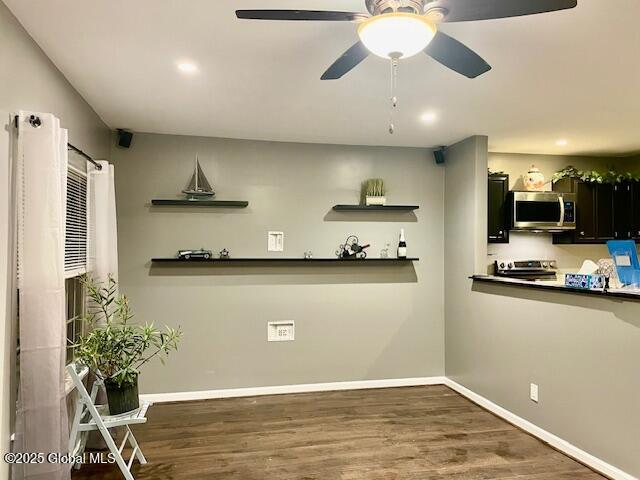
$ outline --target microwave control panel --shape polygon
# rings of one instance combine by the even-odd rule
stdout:
[[[564,222],[569,223],[571,223],[575,222],[575,202],[568,201],[564,201]]]

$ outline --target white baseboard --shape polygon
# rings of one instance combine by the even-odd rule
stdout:
[[[596,457],[555,435],[522,418],[450,379],[445,377],[445,384],[457,392],[484,408],[541,440],[569,456],[599,472],[615,480],[639,480],[639,479]]]
[[[141,399],[155,403],[200,400],[226,398],[272,395],[284,394],[366,389],[417,386],[445,384],[445,377],[425,377],[390,379],[336,382],[256,387],[210,390],[203,391],[148,394],[141,395]]]

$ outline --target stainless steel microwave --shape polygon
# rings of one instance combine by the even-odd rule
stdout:
[[[576,229],[576,194],[553,192],[535,192],[511,191],[510,198],[511,229],[518,231],[535,231],[556,232]]]

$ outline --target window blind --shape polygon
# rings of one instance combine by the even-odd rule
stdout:
[[[87,269],[88,224],[87,191],[87,177],[85,173],[79,171],[74,168],[69,168],[67,178],[66,211],[65,256],[65,274],[66,278],[72,277],[86,273]]]

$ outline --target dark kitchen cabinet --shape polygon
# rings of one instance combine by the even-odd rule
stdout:
[[[488,243],[509,243],[509,224],[507,202],[507,197],[509,190],[509,176],[505,174],[490,174],[488,178]]]
[[[615,238],[616,233],[615,222],[616,218],[614,206],[615,200],[613,185],[589,183],[573,179],[565,178],[555,183],[553,189],[559,192],[577,194],[576,219],[576,231],[554,234],[554,243],[602,243]]]
[[[614,207],[613,186],[609,185],[595,184],[596,202],[595,206],[596,210],[596,240],[600,242],[604,242],[615,238],[614,213]]]
[[[640,240],[640,182],[633,181],[614,185],[614,224],[615,228],[614,237],[617,239],[627,239]]]
[[[614,218],[614,239],[631,239],[633,235],[633,197],[632,187],[631,183],[622,183],[613,186]]]
[[[631,196],[632,200],[631,205],[632,210],[631,215],[632,219],[631,226],[631,237],[632,239],[640,241],[640,182],[634,181],[636,182],[630,182],[632,195]]]

